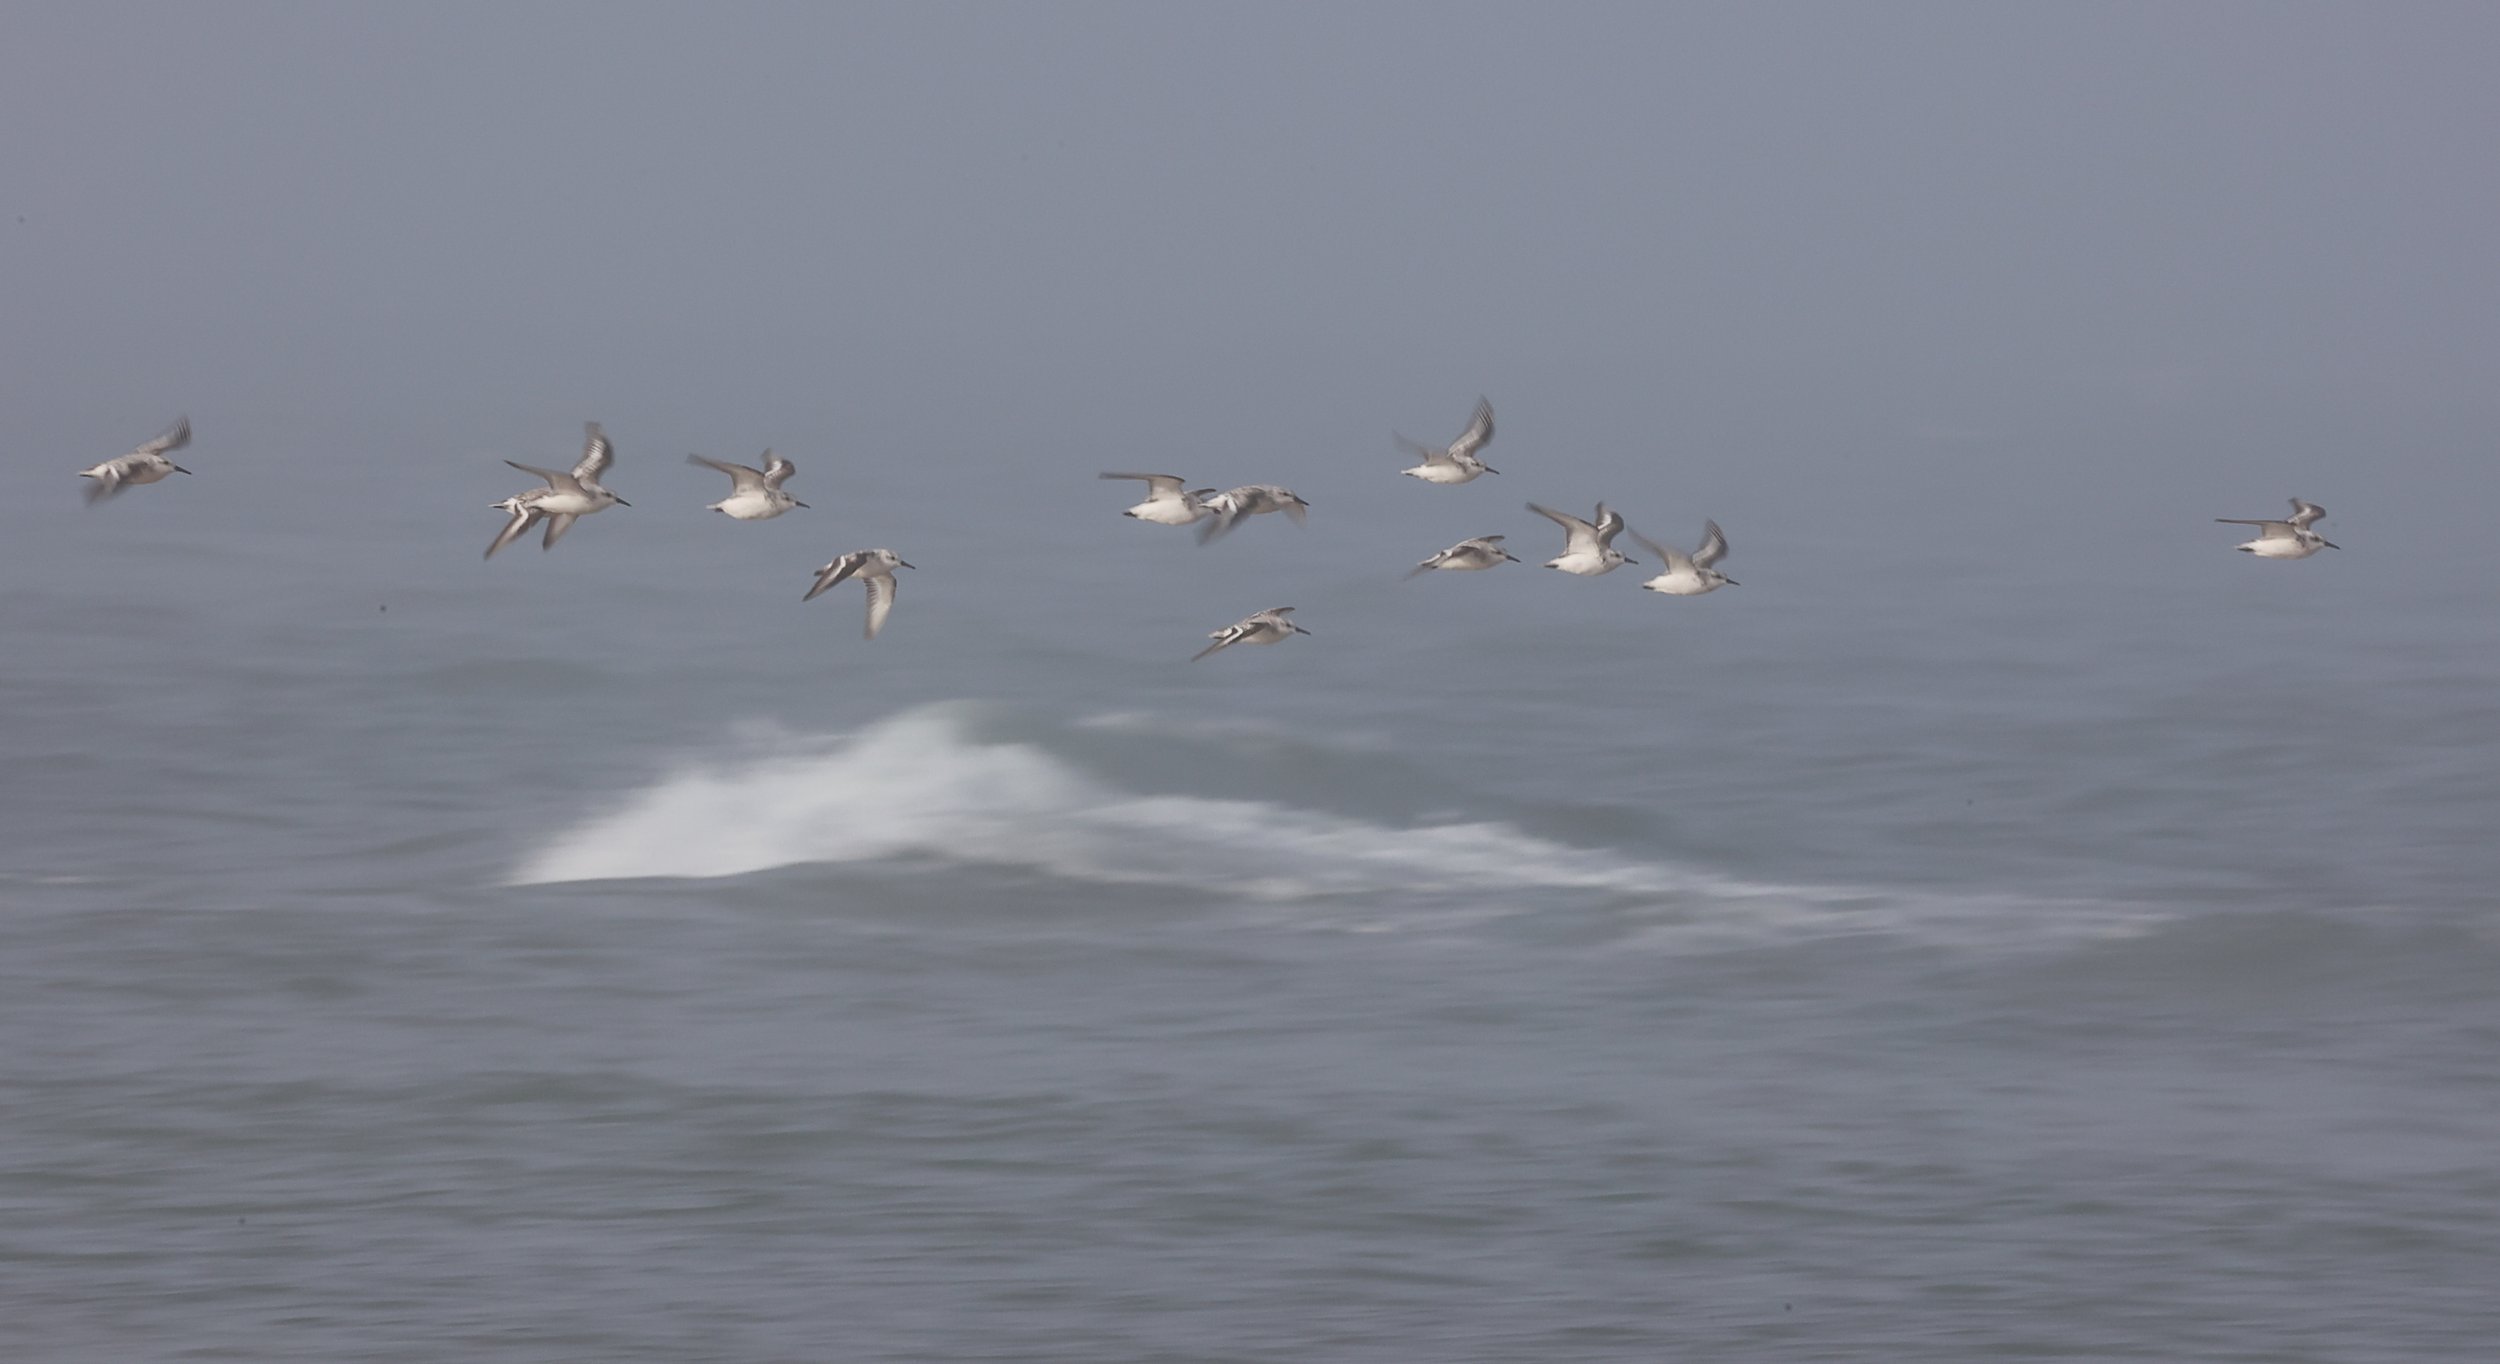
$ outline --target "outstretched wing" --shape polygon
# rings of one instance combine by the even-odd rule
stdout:
[[[1487,400],[1480,397],[1469,426],[1451,446],[1448,453],[1453,457],[1473,457],[1492,440],[1494,433],[1493,411]]]
[[[542,550],[549,550],[578,519],[578,513],[548,513],[546,517],[546,527],[542,540]]]
[[[2316,504],[2294,498],[2290,500],[2295,512],[2288,519],[2288,523],[2296,528],[2306,529],[2326,514],[2324,509]]]
[[[892,608],[897,590],[896,580],[890,573],[862,576],[867,595],[866,610],[865,638],[872,640],[876,638]]]
[[[505,463],[514,468],[540,478],[551,487],[578,493],[583,491],[575,474],[530,466],[506,459]]]
[[[2261,539],[2297,539],[2295,528],[2290,522],[2281,520],[2226,518],[2216,518],[2217,523],[2251,525],[2261,527]]]
[[[1150,496],[1157,499],[1176,498],[1182,494],[1183,480],[1178,476],[1162,474],[1120,472],[1102,472],[1097,477],[1106,480],[1136,480],[1145,482],[1148,486]]]
[[[1724,534],[1714,521],[1705,520],[1705,537],[1700,546],[1691,556],[1692,563],[1702,567],[1711,567],[1728,553],[1728,544]]]
[[[1621,515],[1600,502],[1596,505],[1594,531],[1597,542],[1602,546],[1610,546],[1613,539],[1624,530],[1626,523]]]
[[[762,477],[765,485],[777,491],[785,481],[795,473],[795,464],[786,458],[777,456],[769,447],[762,455],[765,465]]]
[[[1671,572],[1680,566],[1677,561],[1683,557],[1679,552],[1653,541],[1636,530],[1626,528],[1631,537],[1638,544],[1654,556]]]
[[[613,463],[613,448],[598,422],[585,422],[585,440],[583,452],[572,472],[576,479],[596,483]]]
[[[490,559],[499,551],[527,532],[543,515],[534,508],[524,507],[514,512],[511,519],[490,544],[485,552],[484,558]]]
[[[687,458],[690,463],[706,467],[727,475],[733,480],[734,491],[741,492],[759,490],[767,486],[770,481],[765,473],[743,465],[715,460],[691,452]]]
[[[1213,632],[1209,635],[1215,642],[1193,655],[1190,661],[1198,661],[1239,641],[1248,631],[1251,622],[1245,621]]]
[[[1576,517],[1531,502],[1526,504],[1528,509],[1558,524],[1565,530],[1567,537],[1566,553],[1595,548],[1600,543],[1597,528]]]
[[[818,570],[818,575],[812,587],[803,597],[803,601],[811,599],[843,581],[855,573],[864,561],[865,557],[860,551],[842,555]]]
[[[186,447],[191,439],[191,428],[186,415],[179,418],[174,425],[156,437],[136,448],[131,454],[142,456],[158,455]]]

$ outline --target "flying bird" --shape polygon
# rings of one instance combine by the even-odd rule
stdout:
[[[1215,489],[1186,490],[1181,477],[1162,474],[1103,472],[1097,477],[1108,480],[1141,480],[1149,486],[1145,500],[1123,512],[1125,516],[1160,525],[1181,526],[1191,524],[1214,513],[1206,502],[1218,495]]]
[[[1214,642],[1191,658],[1192,663],[1235,644],[1253,644],[1264,645],[1278,643],[1297,633],[1307,635],[1312,633],[1289,620],[1288,616],[1295,608],[1288,606],[1261,611],[1234,624],[1212,632],[1208,635]]]
[[[1480,398],[1468,428],[1447,447],[1436,449],[1393,432],[1395,440],[1423,459],[1419,465],[1400,471],[1405,475],[1433,484],[1452,485],[1465,483],[1484,473],[1499,473],[1480,460],[1479,453],[1494,438],[1493,412],[1488,401]]]
[[[793,507],[805,508],[809,505],[783,491],[782,485],[795,471],[795,465],[767,449],[762,456],[766,467],[761,470],[738,464],[716,460],[689,453],[688,462],[728,475],[734,484],[731,494],[723,500],[707,507],[738,520],[770,519]]]
[[[1228,533],[1237,521],[1246,516],[1282,511],[1299,526],[1305,524],[1305,514],[1309,504],[1291,490],[1278,485],[1247,485],[1226,490],[1203,500],[1214,518],[1198,532],[1200,544],[1206,544]]]
[[[2310,529],[2312,525],[2326,514],[2324,508],[2294,497],[2290,501],[2294,510],[2290,517],[2278,520],[2266,519],[2216,518],[2217,523],[2251,525],[2261,527],[2258,537],[2235,547],[2262,558],[2295,559],[2308,557],[2321,548],[2341,548]]]
[[[876,638],[892,608],[896,593],[895,569],[914,567],[889,548],[874,548],[844,554],[818,569],[814,583],[802,600],[810,600],[839,583],[855,577],[865,584],[867,608],[864,638]]]
[[[80,477],[95,480],[85,488],[85,500],[90,505],[118,494],[123,487],[157,482],[175,473],[191,473],[169,458],[169,452],[186,447],[192,435],[187,416],[183,416],[164,432],[125,455],[105,461],[81,472]]]
[[[1715,521],[1705,520],[1705,535],[1700,546],[1690,554],[1655,542],[1635,531],[1629,532],[1638,543],[1658,557],[1664,568],[1661,573],[1641,584],[1644,589],[1671,595],[1686,596],[1708,593],[1723,585],[1742,585],[1717,570],[1714,565],[1729,552],[1727,540]]]
[[[1531,502],[1528,509],[1553,521],[1565,530],[1567,538],[1564,552],[1543,566],[1579,576],[1596,576],[1610,571],[1619,564],[1639,562],[1613,549],[1611,542],[1625,528],[1624,518],[1601,502],[1596,506],[1594,523],[1561,513]]]
[[[580,516],[596,513],[610,506],[632,505],[600,484],[599,478],[613,463],[613,448],[596,421],[585,423],[585,444],[582,456],[569,472],[543,469],[506,460],[507,465],[545,480],[546,486],[528,490],[489,506],[510,513],[512,518],[485,551],[487,559],[543,520],[545,526],[541,549],[550,549]]]
[[[1434,570],[1473,571],[1494,568],[1505,562],[1521,562],[1500,547],[1505,537],[1501,535],[1491,535],[1463,540],[1419,563],[1404,576],[1409,579]]]

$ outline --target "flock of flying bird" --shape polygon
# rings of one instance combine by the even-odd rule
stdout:
[[[1563,528],[1564,551],[1543,565],[1575,576],[1596,577],[1634,560],[1612,546],[1625,533],[1656,557],[1663,570],[1640,586],[1676,597],[1700,595],[1737,583],[1715,567],[1728,551],[1728,540],[1714,521],[1706,521],[1702,543],[1688,554],[1629,530],[1622,515],[1600,502],[1589,521],[1530,502],[1526,507]],[[550,549],[580,517],[628,503],[598,481],[614,461],[613,448],[597,422],[588,422],[582,456],[569,471],[505,462],[543,482],[491,505],[511,518],[484,551],[488,558],[543,523],[542,549]],[[1220,538],[1246,517],[1279,511],[1303,525],[1309,504],[1288,488],[1271,484],[1190,490],[1178,475],[1104,472],[1101,479],[1143,481],[1148,495],[1122,514],[1151,524],[1199,527],[1201,545]],[[730,477],[731,494],[707,507],[736,520],[766,520],[806,504],[783,489],[796,466],[767,449],[762,470],[690,454],[688,461]],[[170,458],[192,439],[186,417],[130,453],[81,471],[90,505],[136,486],[191,472]],[[1394,437],[1422,461],[1400,472],[1432,485],[1459,485],[1494,471],[1481,456],[1494,437],[1493,409],[1481,398],[1464,433],[1443,448]],[[914,567],[889,548],[850,551],[819,568],[803,602],[855,577],[866,586],[866,638],[876,638],[896,599],[895,569]],[[2235,548],[2263,558],[2298,559],[2335,546],[2311,528],[2326,512],[2316,504],[2294,498],[2292,515],[2282,519],[2216,518],[2218,523],[2260,526],[2259,535]],[[1266,609],[1216,631],[1192,662],[1236,644],[1273,644],[1310,631],[1291,621],[1288,606]],[[1498,534],[1467,538],[1419,562],[1406,577],[1433,571],[1478,571],[1518,562]]]

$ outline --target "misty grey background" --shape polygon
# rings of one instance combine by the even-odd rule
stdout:
[[[4,7],[0,19],[0,1352],[24,1359],[2004,1359],[2452,1360],[2493,1339],[2500,672],[2486,516],[2494,494],[2496,16],[2485,7],[2213,6]],[[1397,580],[1458,537],[1500,531],[1532,565],[1559,542],[1524,499],[1581,511],[1603,497],[1660,540],[1726,526],[1741,587],[1686,601],[1527,568]],[[615,437],[622,508],[480,563],[523,463],[567,463],[589,418]],[[1296,487],[1312,523],[1260,517],[1217,546],[1121,519],[1121,467]],[[1492,478],[1445,490],[1402,479],[1390,432],[1447,440],[1482,393],[1501,413]],[[83,509],[76,474],[188,413],[194,474]],[[688,451],[746,461],[773,446],[814,510],[733,526]],[[873,645],[852,592],[799,604],[817,563],[880,543],[920,564]],[[2341,552],[2255,563],[2211,517],[2268,515],[2315,499]],[[1290,602],[1314,637],[1187,664],[1209,629]]]

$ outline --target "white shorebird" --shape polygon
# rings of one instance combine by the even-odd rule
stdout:
[[[586,422],[583,456],[569,472],[547,470],[506,460],[507,465],[545,479],[546,487],[531,489],[490,506],[510,513],[512,519],[488,546],[484,557],[490,557],[542,520],[546,523],[541,549],[550,549],[578,518],[614,506],[632,505],[600,484],[599,478],[613,463],[613,448],[597,422]]]
[[[1463,540],[1419,563],[1404,576],[1408,579],[1433,570],[1472,571],[1494,568],[1505,562],[1521,562],[1501,547],[1504,535],[1491,535]]]
[[[125,455],[101,463],[81,472],[80,477],[95,480],[84,491],[89,505],[117,494],[123,487],[157,482],[175,473],[191,473],[168,458],[169,452],[186,447],[191,437],[190,423],[185,415],[163,433]]]
[[[1705,536],[1700,546],[1690,554],[1655,542],[1635,531],[1630,532],[1637,542],[1659,558],[1665,570],[1640,585],[1645,589],[1671,595],[1685,596],[1705,594],[1723,585],[1742,585],[1717,570],[1714,565],[1729,552],[1727,540],[1715,521],[1705,520]]]
[[[1625,528],[1624,518],[1601,502],[1595,507],[1595,524],[1528,502],[1528,508],[1563,527],[1568,538],[1564,552],[1543,566],[1579,576],[1597,576],[1621,564],[1639,562],[1613,549],[1611,542]]]
[[[1287,618],[1295,608],[1288,606],[1261,611],[1234,624],[1210,633],[1209,637],[1216,641],[1191,658],[1192,663],[1235,644],[1275,644],[1297,634],[1312,634]]]
[[[2258,537],[2235,548],[2265,558],[2296,559],[2308,557],[2321,548],[2340,548],[2309,528],[2326,514],[2324,508],[2294,497],[2290,501],[2294,510],[2290,517],[2280,520],[2264,519],[2216,518],[2217,523],[2251,525],[2262,527]]]
[[[1199,532],[1200,544],[1208,543],[1226,534],[1239,519],[1253,515],[1282,511],[1299,526],[1304,524],[1308,503],[1290,490],[1278,485],[1244,485],[1217,493],[1202,500],[1212,515],[1212,521]]]
[[[1156,524],[1174,526],[1189,525],[1214,513],[1205,503],[1217,495],[1214,489],[1186,490],[1182,478],[1173,475],[1117,472],[1103,472],[1097,477],[1108,480],[1141,480],[1149,486],[1145,500],[1123,512],[1125,516]]]
[[[1422,463],[1400,472],[1431,484],[1454,485],[1470,481],[1483,473],[1500,473],[1481,461],[1479,453],[1494,437],[1493,411],[1487,400],[1480,398],[1469,426],[1463,434],[1445,448],[1431,447],[1393,432],[1393,438],[1422,458]]]
[[[775,517],[792,507],[805,508],[809,505],[782,491],[782,485],[795,471],[794,464],[767,449],[762,456],[766,467],[762,470],[692,454],[688,456],[689,462],[728,475],[733,481],[733,491],[726,499],[707,507],[738,520],[760,520]]]
[[[896,593],[894,569],[914,567],[889,548],[875,548],[846,553],[819,569],[814,584],[802,599],[809,600],[847,579],[855,577],[865,584],[867,603],[865,638],[874,640],[892,608]]]

